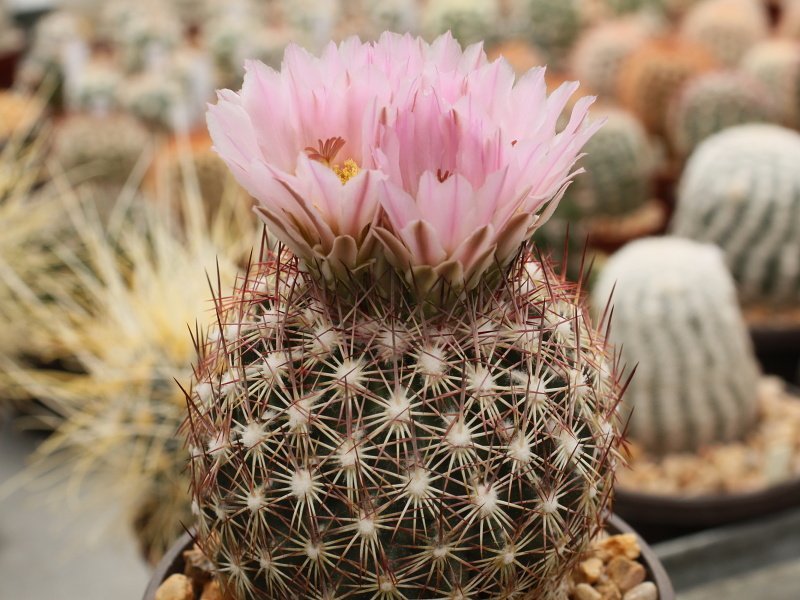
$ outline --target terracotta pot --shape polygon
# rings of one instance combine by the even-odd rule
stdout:
[[[800,496],[800,477],[759,491],[735,494],[731,493],[690,497],[649,494],[616,488],[614,510],[635,527],[637,532],[651,543],[677,537],[702,530],[757,518],[769,514],[773,514],[797,506],[797,500]]]
[[[641,549],[641,560],[647,571],[647,579],[656,584],[659,595],[659,600],[675,600],[676,596],[670,579],[660,561],[654,552],[634,529],[616,515],[612,515],[607,523],[607,531],[611,534],[627,534],[632,533],[638,536]],[[170,575],[184,572],[183,552],[191,548],[193,538],[191,533],[185,533],[168,551],[156,567],[151,579],[143,596],[143,600],[155,600],[155,595],[158,588]]]

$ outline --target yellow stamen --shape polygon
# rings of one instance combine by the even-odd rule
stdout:
[[[358,174],[360,169],[355,161],[351,159],[347,159],[342,165],[334,165],[332,168],[344,185],[346,183]]]

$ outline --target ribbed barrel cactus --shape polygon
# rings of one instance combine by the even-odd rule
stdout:
[[[681,180],[677,206],[671,226],[675,235],[716,244],[722,248],[727,263],[733,274],[743,301],[776,304],[796,303],[800,298],[800,225],[797,216],[800,212],[800,134],[775,125],[751,124],[728,129],[709,138],[699,146],[688,162]]]
[[[208,116],[212,140],[237,178],[257,199],[257,209],[287,249],[266,255],[217,306],[219,326],[199,342],[200,356],[188,397],[187,431],[199,541],[236,597],[254,599],[563,597],[565,577],[602,523],[618,458],[616,410],[620,390],[604,340],[592,327],[574,289],[533,258],[527,242],[547,204],[558,200],[581,148],[597,127],[585,121],[589,99],[580,100],[559,136],[556,121],[575,85],[567,85],[546,98],[543,69],[532,71],[515,85],[513,69],[503,61],[489,63],[478,45],[462,51],[450,35],[428,43],[385,33],[377,43],[330,46],[319,60],[290,45],[280,74],[250,62],[241,93],[223,92]],[[321,111],[311,110],[310,96],[330,99]]]
[[[668,133],[674,150],[681,156],[688,156],[704,139],[717,132],[741,124],[760,122],[773,122],[778,117],[774,102],[767,88],[754,78],[737,72],[712,72],[698,77],[687,84],[675,98],[670,108]]]
[[[655,454],[696,450],[711,443],[736,439],[744,435],[757,420],[759,370],[754,357],[746,327],[738,307],[735,287],[719,250],[715,246],[672,237],[642,239],[629,244],[608,260],[592,292],[594,307],[600,313],[612,297],[613,317],[610,339],[621,351],[623,360],[636,365],[636,372],[625,395],[626,415],[630,416],[628,432],[631,438]]]
[[[577,38],[586,22],[586,16],[583,11],[584,5],[578,0],[527,0],[528,19],[524,31],[535,45],[541,49],[549,61],[556,64],[566,59],[568,52]]]
[[[432,39],[440,34],[449,31],[462,44],[471,44],[496,34],[500,16],[499,6],[497,0],[429,0],[424,6],[421,17],[421,26],[425,35]]]

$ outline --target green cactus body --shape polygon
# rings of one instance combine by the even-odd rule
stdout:
[[[422,17],[422,28],[428,38],[432,39],[449,30],[453,35],[463,46],[485,40],[490,41],[498,35],[498,25],[500,18],[499,8],[496,0],[431,0],[425,5]]]
[[[139,71],[157,64],[181,44],[183,32],[180,22],[175,15],[163,5],[137,6],[121,23],[118,29],[114,33],[114,41],[126,69],[131,72]]]
[[[56,130],[52,151],[52,158],[58,162],[74,182],[90,181],[121,186],[126,182],[150,140],[147,130],[133,117],[126,115],[95,116],[78,114],[70,117],[59,124]]]
[[[705,46],[720,63],[731,68],[735,68],[748,49],[769,36],[769,22],[765,11],[760,0],[708,0],[692,8],[681,23],[680,35],[686,39]]]
[[[567,57],[568,52],[579,35],[584,24],[584,16],[581,11],[581,3],[577,0],[528,0],[528,11],[527,34],[533,43],[543,51],[549,62],[557,65]]]
[[[595,113],[607,118],[605,124],[587,143],[584,148],[585,156],[580,159],[579,166],[585,169],[568,189],[558,211],[563,211],[562,215],[573,219],[630,214],[651,198],[650,182],[655,162],[655,153],[644,129],[634,115],[619,109],[599,110]]]
[[[800,134],[774,125],[752,124],[734,127],[710,137],[699,146],[688,162],[681,181],[677,206],[671,227],[675,235],[716,244],[722,248],[726,261],[736,280],[741,299],[746,302],[793,303],[800,301],[800,149]]]
[[[492,598],[530,597],[550,599],[562,598],[564,578],[590,541],[610,493],[618,438],[615,409],[619,391],[604,346],[588,324],[573,291],[529,259],[519,262],[505,292],[482,291],[465,298],[464,312],[421,316],[416,309],[374,305],[366,295],[363,307],[349,308],[323,296],[285,253],[270,257],[220,305],[221,334],[211,335],[202,352],[191,394],[188,433],[200,543],[212,554],[219,540],[217,566],[236,597],[249,599]]]
[[[703,75],[688,83],[674,100],[669,117],[669,133],[671,142],[676,153],[681,156],[687,156],[705,139],[713,134],[733,126],[749,123],[776,121],[776,111],[768,90],[757,79],[735,72],[716,72]]]
[[[664,7],[664,0],[603,0],[604,4],[613,15],[621,15],[644,10],[656,10],[661,11]]]
[[[796,128],[800,127],[800,43],[792,40],[771,40],[754,46],[745,56],[742,61],[741,70],[759,80],[769,92],[769,95],[774,101],[780,122],[788,127]]]
[[[617,81],[621,67],[627,57],[649,37],[654,33],[645,20],[637,17],[629,17],[599,24],[580,37],[570,56],[571,70],[577,79],[602,98],[607,100],[616,97]]]
[[[626,415],[630,415],[629,436],[654,454],[697,450],[708,444],[733,440],[745,435],[757,418],[757,388],[759,373],[745,325],[738,307],[734,284],[717,247],[678,238],[645,238],[629,244],[608,260],[591,295],[597,312],[603,311],[613,290],[613,320],[610,339],[620,351],[623,363],[637,370],[625,394]]]

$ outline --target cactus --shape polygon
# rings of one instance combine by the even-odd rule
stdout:
[[[800,127],[800,43],[788,40],[770,40],[754,46],[745,56],[742,61],[741,70],[759,80],[769,92],[778,112],[778,119],[785,126],[795,128]]]
[[[16,52],[21,49],[25,42],[24,33],[19,28],[15,27],[7,6],[6,0],[0,0],[0,56],[10,52]]]
[[[721,64],[734,69],[748,49],[769,35],[769,24],[766,12],[760,0],[708,0],[692,8],[681,23],[680,34],[683,38],[706,47]]]
[[[800,300],[800,235],[797,216],[800,212],[800,139],[799,133],[775,125],[752,124],[733,127],[710,137],[701,144],[690,158],[681,179],[677,206],[671,227],[676,235],[717,244],[721,249],[737,283],[741,299],[745,302],[765,302],[769,304],[796,303]]]
[[[51,155],[67,172],[73,182],[89,180],[121,186],[126,182],[149,143],[150,137],[146,129],[134,118],[128,115],[119,114],[102,117],[98,116],[75,114],[62,121],[57,126]]]
[[[714,246],[678,238],[645,238],[629,244],[608,260],[592,293],[594,306],[599,312],[605,308],[613,289],[613,320],[610,339],[620,349],[623,361],[631,366],[637,364],[636,373],[626,391],[624,403],[630,414],[629,433],[631,438],[655,454],[697,450],[705,445],[737,439],[745,435],[757,419],[759,371],[737,302],[735,287],[718,249]]]
[[[105,114],[118,108],[118,101],[116,91],[121,82],[121,77],[114,65],[103,61],[96,61],[88,64],[75,79],[70,88],[67,100],[68,106],[71,110],[90,112],[94,114]]]
[[[767,89],[756,79],[736,72],[715,72],[700,76],[686,85],[674,99],[668,116],[669,124],[669,136],[676,154],[686,157],[705,139],[716,132],[737,125],[755,122],[770,122],[775,120],[776,114],[773,101]]]
[[[633,52],[624,63],[620,72],[618,84],[618,96],[622,104],[638,116],[650,132],[657,134],[664,134],[666,130],[666,117],[669,104],[672,98],[688,80],[715,67],[715,61],[703,48],[691,43],[673,38],[660,38],[646,43]]]
[[[572,212],[571,220],[601,216],[616,216],[630,214],[643,206],[651,197],[650,181],[656,163],[655,151],[643,127],[633,115],[623,110],[611,108],[605,109],[599,108],[596,114],[608,118],[603,126],[584,147],[585,155],[578,163],[586,171],[577,177],[566,193],[558,210],[567,209]]]
[[[477,42],[485,39],[490,40],[498,34],[497,27],[500,17],[500,12],[496,0],[430,0],[424,7],[421,19],[422,23],[422,29],[426,36],[431,39],[449,30],[453,35],[463,46]]]
[[[582,12],[582,3],[578,0],[528,0],[528,19],[524,32],[528,35],[535,45],[541,49],[548,59],[548,63],[558,65],[565,60],[571,47],[580,34],[584,24],[585,16]]]
[[[603,0],[604,7],[613,15],[620,15],[637,12],[645,10],[649,10],[662,11],[664,7],[664,0]]]
[[[414,33],[418,31],[420,18],[420,8],[417,4],[403,0],[366,0],[364,8],[371,32],[375,38],[383,31],[409,32]]]
[[[644,19],[637,16],[601,23],[589,30],[579,38],[570,56],[571,70],[578,79],[592,91],[606,100],[612,99],[617,93],[617,82],[621,68],[625,60],[654,33],[654,28]]]
[[[137,5],[119,24],[114,31],[114,42],[120,55],[123,66],[130,72],[137,72],[157,65],[181,44],[183,35],[182,28],[179,20],[164,4],[144,2],[144,6]]]
[[[607,463],[614,436],[612,385],[600,347],[569,287],[554,283],[553,275],[530,261],[511,281],[508,294],[482,296],[463,318],[425,317],[402,306],[345,312],[325,299],[291,259],[272,255],[239,285],[233,297],[220,300],[221,333],[210,337],[195,376],[188,430],[201,539],[219,535],[222,548],[218,566],[240,598],[351,597],[495,597],[515,591],[553,598],[578,547],[582,548],[610,489],[612,477]]]

